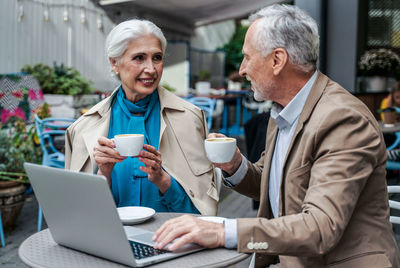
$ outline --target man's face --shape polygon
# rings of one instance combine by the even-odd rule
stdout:
[[[256,20],[249,28],[246,34],[242,52],[244,56],[239,71],[240,75],[245,76],[251,83],[251,87],[254,92],[254,98],[259,101],[268,100],[274,100],[275,84],[273,77],[272,69],[273,61],[272,55],[263,56],[261,52],[255,48],[255,40],[254,36],[256,31],[257,22]]]

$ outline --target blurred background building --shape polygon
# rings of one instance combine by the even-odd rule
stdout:
[[[230,75],[225,69],[227,55],[222,49],[231,39],[243,19],[247,18],[249,14],[264,6],[275,3],[286,3],[296,5],[306,10],[319,24],[321,36],[321,43],[319,69],[354,93],[364,89],[358,71],[358,62],[362,54],[368,49],[380,47],[389,48],[396,52],[400,52],[400,0],[298,0],[293,1],[275,0],[201,0],[73,0],[8,0],[0,2],[0,31],[1,35],[0,54],[0,73],[16,73],[26,64],[44,63],[51,65],[55,62],[76,68],[87,78],[93,82],[95,87],[102,90],[112,90],[116,84],[111,80],[104,53],[104,45],[105,37],[115,24],[130,18],[147,18],[161,27],[169,41],[162,84],[175,88],[179,94],[185,95],[196,79],[200,71],[205,69],[210,71],[212,86],[216,88],[225,86],[226,77]]]

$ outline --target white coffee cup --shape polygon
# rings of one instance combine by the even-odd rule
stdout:
[[[236,150],[236,140],[235,138],[227,137],[219,137],[217,138],[209,138],[204,141],[205,148],[207,155],[207,156],[211,162],[218,163],[226,163],[231,161],[233,157]]]
[[[116,147],[115,149],[118,151],[121,156],[138,156],[143,147],[144,143],[144,135],[140,134],[121,134],[119,135],[115,135],[113,140],[114,140]]]

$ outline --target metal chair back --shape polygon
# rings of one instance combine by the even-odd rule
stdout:
[[[400,203],[399,201],[391,200],[389,195],[389,206],[391,209],[400,210]],[[388,194],[394,194],[395,193],[400,194],[400,186],[394,186],[390,185],[392,186],[387,186],[388,192]],[[390,218],[390,222],[394,224],[400,224],[400,216],[392,216],[391,214]]]
[[[65,157],[64,153],[57,149],[54,143],[54,138],[61,135],[65,135],[66,129],[76,120],[69,118],[51,118],[40,119],[36,114],[34,115],[35,121],[35,126],[36,130],[40,143],[43,155],[42,158],[42,165],[52,167],[60,168],[64,168],[65,162]],[[38,214],[38,224],[37,228],[38,232],[41,231],[42,225],[43,215],[41,209],[39,205]]]
[[[54,137],[65,135],[66,130],[76,119],[64,118],[50,118],[40,119],[35,113],[35,124],[36,130],[40,143],[41,148],[43,153],[42,161],[42,165],[53,167],[63,168],[65,160],[64,154],[56,148],[54,141]]]
[[[207,121],[208,129],[211,130],[212,124],[212,119],[214,111],[216,104],[216,99],[213,99],[205,97],[193,97],[186,100],[197,106],[205,112]]]

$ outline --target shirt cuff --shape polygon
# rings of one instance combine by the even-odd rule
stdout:
[[[228,248],[236,248],[237,246],[237,220],[235,219],[225,219],[224,223],[225,227],[225,247]]]
[[[225,182],[225,183],[228,187],[232,187],[238,184],[242,181],[246,174],[248,170],[248,166],[247,159],[242,155],[242,161],[240,166],[236,172],[231,176],[226,176],[227,174],[226,172],[222,172],[223,178]]]

